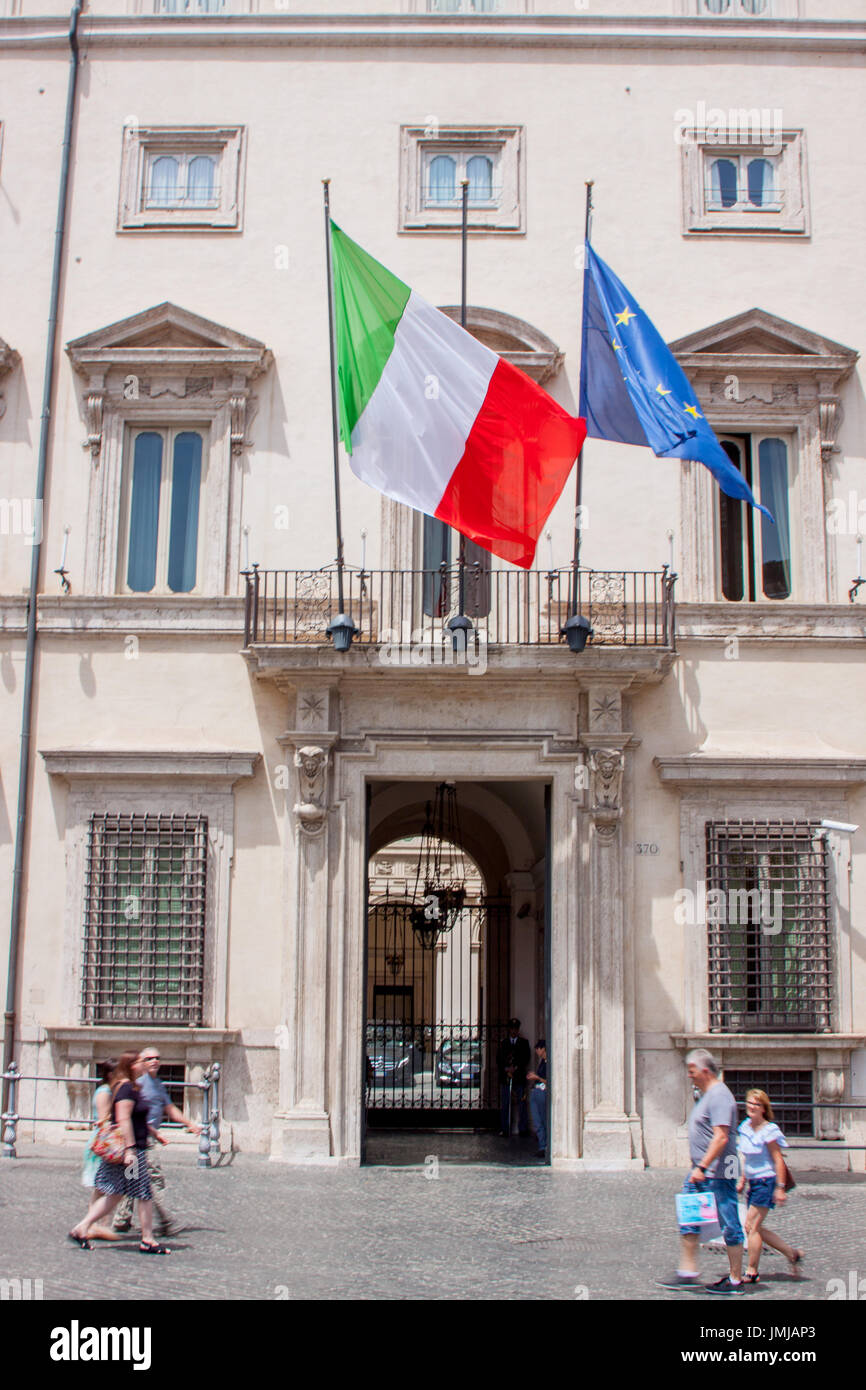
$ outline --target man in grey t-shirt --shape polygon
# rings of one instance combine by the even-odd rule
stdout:
[[[688,1120],[689,1153],[693,1167],[683,1186],[683,1192],[713,1192],[729,1260],[729,1275],[709,1285],[699,1284],[697,1268],[698,1227],[680,1226],[681,1251],[679,1268],[671,1277],[657,1281],[661,1287],[680,1289],[694,1287],[714,1293],[734,1295],[743,1293],[741,1280],[743,1233],[739,1217],[736,1183],[739,1173],[737,1149],[738,1110],[735,1098],[718,1076],[718,1065],[712,1055],[705,1050],[699,1049],[688,1054],[686,1061],[689,1078],[700,1093]]]

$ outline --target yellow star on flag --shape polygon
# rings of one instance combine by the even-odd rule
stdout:
[[[700,414],[696,407],[687,404],[684,408],[685,412],[690,414],[696,419],[703,418]]]
[[[636,315],[626,307],[621,313],[616,316],[615,323],[618,324],[622,323],[626,326],[628,326],[630,318],[636,317]]]
[[[656,388],[657,393],[661,395],[661,396],[665,396],[671,393],[669,389],[665,389],[661,384],[658,384]]]
[[[622,351],[621,345],[617,344],[615,340],[611,340],[614,351],[617,352]]]

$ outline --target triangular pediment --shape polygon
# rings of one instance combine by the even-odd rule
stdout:
[[[821,358],[847,358],[853,363],[857,357],[856,351],[801,326],[770,314],[758,308],[754,308],[672,342],[668,345],[676,355],[727,354],[797,357],[814,356],[817,364]]]
[[[137,349],[182,349],[245,352],[264,352],[264,344],[221,324],[211,321],[169,302],[165,302],[87,334],[69,343],[68,350],[73,357],[85,355],[89,358],[98,353]]]

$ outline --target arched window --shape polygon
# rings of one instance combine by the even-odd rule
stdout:
[[[159,592],[188,593],[194,590],[198,581],[199,521],[202,475],[202,436],[198,431],[142,430],[134,438],[128,521],[126,588],[134,592]]]
[[[215,162],[213,156],[201,155],[194,158],[189,162],[187,177],[187,197],[189,202],[199,205],[212,201],[214,197],[214,182]]]
[[[168,206],[178,201],[178,184],[179,162],[174,156],[162,155],[153,160],[151,165],[148,201],[151,206]]]
[[[468,194],[469,204],[490,201],[493,193],[492,181],[493,169],[492,161],[489,157],[481,155],[475,155],[467,161],[466,172],[469,183]]]
[[[454,200],[456,189],[456,163],[454,159],[445,155],[439,155],[432,159],[429,166],[428,183],[428,198],[431,203],[445,203]]]
[[[747,177],[748,181],[748,197],[751,204],[757,207],[765,206],[775,201],[775,186],[774,167],[769,160],[762,158],[749,160]]]
[[[737,163],[731,159],[721,158],[712,162],[711,169],[711,204],[727,208],[734,206],[737,201]]]
[[[740,0],[742,8],[745,12],[751,15],[757,15],[765,12],[768,7],[768,0]]]
[[[756,498],[773,516],[774,522],[738,499],[719,494],[721,582],[723,598],[735,602],[790,598],[792,590],[790,525],[790,483],[788,465],[788,444],[782,438],[745,435],[724,437],[720,441],[730,460],[750,485]]]
[[[730,0],[703,0],[703,5],[705,10],[710,13],[718,15],[727,12],[730,6]]]

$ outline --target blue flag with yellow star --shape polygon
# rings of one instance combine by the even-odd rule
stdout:
[[[640,306],[587,241],[579,414],[587,419],[587,436],[649,447],[659,457],[675,457],[698,461],[708,468],[725,494],[748,502],[770,517],[770,513],[757,503],[742,473],[734,466],[700,411],[699,401],[678,362]]]

